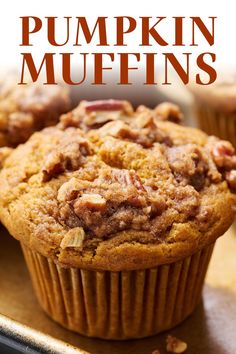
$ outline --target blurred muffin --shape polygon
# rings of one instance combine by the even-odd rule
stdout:
[[[149,336],[177,325],[192,313],[199,301],[206,271],[216,239],[224,233],[233,221],[236,196],[236,157],[231,144],[207,135],[196,129],[184,127],[167,120],[180,121],[181,114],[175,105],[162,104],[151,110],[141,105],[135,112],[128,102],[108,100],[109,101],[82,102],[74,111],[62,116],[60,124],[35,133],[25,144],[18,146],[6,160],[0,175],[0,218],[11,234],[20,241],[39,302],[48,315],[65,327],[88,336],[110,339],[123,339]]]
[[[0,82],[0,147],[5,146],[9,146],[14,147],[26,141],[34,131],[40,130],[45,127],[53,125],[57,123],[60,115],[68,111],[71,107],[68,89],[59,85],[55,85],[50,86],[39,84],[17,85],[16,80],[14,76],[10,75]]]
[[[229,140],[234,146],[236,149],[236,78],[235,74],[230,76],[227,73],[224,80],[220,80],[215,84],[207,86],[201,87],[197,85],[192,85],[190,89],[194,96],[195,100],[196,116],[197,116],[198,126],[208,134],[215,135],[223,139]]]

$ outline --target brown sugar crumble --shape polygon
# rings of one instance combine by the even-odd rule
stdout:
[[[168,120],[168,117],[183,117],[177,106],[166,103],[160,104],[153,111],[141,105],[135,112],[129,103],[125,101],[108,100],[108,101],[83,102],[72,112],[63,116],[59,127],[64,131],[65,136],[45,160],[43,170],[43,181],[45,182],[67,171],[86,170],[92,162],[87,158],[93,155],[93,177],[86,181],[75,175],[60,186],[57,198],[59,205],[59,221],[69,227],[82,227],[90,237],[107,238],[114,233],[130,229],[146,231],[157,238],[167,232],[173,223],[186,221],[190,218],[195,217],[200,229],[204,227],[208,216],[213,214],[210,206],[201,206],[199,193],[212,183],[219,183],[224,177],[232,189],[236,180],[233,171],[222,172],[223,167],[234,168],[235,153],[230,143],[222,142],[215,138],[205,139],[204,145],[188,142],[176,143],[170,133],[164,130],[160,122]],[[132,168],[130,163],[125,163],[128,148],[135,158],[141,151],[143,160],[150,159],[149,166],[141,165],[137,168]],[[168,184],[164,189],[158,182],[157,178],[147,178],[149,168],[157,171],[163,163],[163,172]],[[79,137],[77,128],[83,130],[87,137]],[[69,139],[68,131],[71,135]]]
[[[172,247],[177,244],[178,257],[182,256],[184,252],[189,255],[196,247],[214,242],[216,235],[224,233],[234,216],[233,206],[235,202],[236,180],[236,154],[231,144],[214,137],[209,137],[199,130],[171,122],[180,120],[182,114],[177,107],[167,103],[159,105],[153,110],[140,105],[135,111],[128,101],[105,100],[92,102],[82,101],[73,111],[63,115],[58,125],[48,128],[36,133],[24,144],[15,149],[5,161],[0,177],[1,199],[3,213],[14,212],[14,202],[29,215],[34,232],[40,240],[44,237],[53,241],[49,253],[61,254],[57,251],[85,253],[86,262],[90,264],[100,251],[105,263],[104,251],[111,254],[119,245],[121,254],[126,247],[130,249],[130,254],[124,260],[131,265],[136,262],[136,249],[143,247],[150,256],[143,258],[142,267],[146,267],[148,259],[153,264],[157,264],[151,249],[159,248],[158,259],[173,260]],[[115,253],[114,262],[114,270],[118,263],[119,253]],[[225,205],[229,206],[223,216],[221,212]],[[213,224],[216,228],[211,234]],[[9,220],[7,213],[6,222]]]
[[[60,115],[66,112],[71,108],[71,104],[68,90],[60,85],[54,86],[46,86],[34,83],[23,86],[18,86],[14,77],[10,78],[8,76],[6,82],[0,83],[0,146],[9,146],[14,147],[21,143],[23,143],[36,131],[40,130],[45,127],[54,125],[58,123]]]
[[[76,170],[83,165],[85,161],[87,156],[92,154],[92,148],[90,143],[87,139],[80,135],[77,131],[73,130],[72,134],[71,134],[69,140],[67,135],[63,136],[60,142],[46,157],[44,165],[42,170],[43,174],[43,182],[49,181],[52,178],[66,171],[72,171]]]

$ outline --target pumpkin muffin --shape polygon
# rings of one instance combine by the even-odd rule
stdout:
[[[195,103],[195,108],[198,126],[208,134],[212,134],[224,139],[229,140],[236,149],[236,75],[234,74],[225,73],[215,84],[202,87],[195,85],[191,85],[190,89],[193,94]]]
[[[59,85],[51,86],[40,84],[17,85],[16,79],[14,75],[10,75],[0,82],[0,147],[7,146],[14,147],[21,143],[24,143],[30,136],[34,132],[48,126],[54,125],[58,122],[60,114],[67,112],[71,107],[68,89]]]
[[[109,339],[123,339],[149,336],[177,325],[193,312],[200,299],[204,279],[215,241],[226,231],[233,221],[236,196],[236,156],[231,143],[208,136],[199,130],[182,126],[173,122],[180,122],[182,114],[175,105],[164,103],[152,110],[140,105],[135,112],[127,101],[106,101],[83,102],[73,111],[61,117],[59,124],[36,133],[24,144],[16,148],[6,160],[0,175],[0,218],[11,234],[20,241],[38,299],[43,309],[55,320],[67,328],[85,335]]]

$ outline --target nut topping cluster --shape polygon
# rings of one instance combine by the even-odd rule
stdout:
[[[90,102],[86,101],[82,101],[77,108],[61,117],[61,125],[63,128],[70,127],[75,127],[80,128],[85,131],[88,131],[92,129],[96,129],[100,127],[109,122],[124,118],[128,116],[132,116],[134,112],[132,107],[130,103],[126,101],[114,100],[102,100],[98,101],[94,101]]]
[[[119,232],[127,230],[147,231],[156,240],[162,241],[170,231],[173,225],[193,220],[201,232],[207,229],[209,217],[213,223],[215,216],[212,205],[201,204],[202,196],[209,186],[227,181],[231,191],[236,191],[236,158],[235,151],[231,144],[213,137],[208,137],[201,133],[201,143],[186,135],[185,128],[163,123],[165,120],[181,122],[182,114],[175,105],[164,103],[151,110],[141,105],[135,112],[127,101],[107,100],[109,101],[82,102],[76,110],[63,117],[59,128],[61,139],[46,157],[42,168],[43,182],[50,181],[54,178],[59,178],[61,174],[72,172],[61,184],[57,194],[58,210],[58,222],[76,231],[63,238],[62,247],[81,246],[85,238],[106,239]]]
[[[215,163],[218,169],[222,174],[225,178],[229,186],[232,190],[232,191],[236,191],[236,157],[235,150],[231,143],[227,141],[219,140],[218,141],[216,138],[212,140],[214,141],[211,152]]]
[[[8,72],[7,78],[4,82],[0,82],[0,147],[5,146],[16,147],[18,144],[23,143],[36,131],[38,131],[46,127],[54,125],[58,123],[60,115],[66,112],[70,109],[71,105],[68,91],[60,85],[54,85],[46,86],[34,83],[28,85],[22,86],[17,85],[17,78]]]
[[[46,156],[44,165],[42,169],[43,177],[43,182],[47,182],[58,175],[66,171],[74,171],[78,169],[85,161],[87,156],[92,154],[92,149],[91,145],[88,140],[83,137],[78,133],[73,136],[72,140],[64,139]]]
[[[67,202],[71,210],[77,218],[78,225],[93,233],[98,237],[103,237],[108,235],[115,230],[119,231],[132,227],[139,229],[147,229],[146,223],[149,219],[161,213],[165,208],[165,201],[156,191],[148,194],[141,180],[135,171],[130,170],[110,168],[102,171],[99,177],[92,182],[79,180],[74,177],[62,185],[58,192],[58,200],[62,206]],[[68,209],[61,208],[61,218],[67,224],[67,216]]]

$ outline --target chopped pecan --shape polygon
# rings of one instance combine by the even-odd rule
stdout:
[[[138,174],[133,170],[125,170],[113,169],[112,172],[112,179],[120,184],[125,188],[131,186],[135,188],[132,193],[128,194],[127,195],[127,202],[131,205],[135,207],[145,207],[146,205],[146,201],[143,195],[143,193],[147,193]]]
[[[98,237],[106,237],[112,233],[131,228],[138,230],[147,230],[150,226],[149,219],[156,215],[160,214],[165,209],[166,205],[165,201],[158,193],[158,191],[147,192],[140,178],[134,170],[121,170],[113,168],[109,168],[101,171],[99,176],[94,180],[90,181],[73,178],[62,185],[58,192],[58,197],[60,213],[60,220],[69,226],[82,226],[86,231],[91,232]]]
[[[118,120],[118,121],[109,122],[101,128],[99,130],[99,135],[103,137],[104,135],[104,137],[108,135],[112,136],[116,138],[125,139],[136,140],[138,137],[138,132],[133,131],[129,125],[122,121]]]
[[[170,121],[176,123],[181,123],[183,119],[183,115],[179,107],[176,105],[172,103],[166,102],[164,102],[156,106],[155,110],[154,108],[154,113],[158,118],[159,119],[165,121]]]
[[[63,172],[67,170],[73,171],[79,168],[85,161],[85,157],[92,154],[92,150],[90,146],[89,141],[78,135],[76,137],[63,141],[57,146],[55,148],[46,158],[44,165],[42,169],[43,177],[43,182],[49,181],[54,177]]]
[[[129,124],[122,121],[114,121],[108,123],[98,130],[98,134],[103,137],[108,135],[112,136],[116,138],[127,140],[141,145],[145,148],[149,148],[156,142],[163,143],[171,147],[171,142],[169,137],[168,137],[159,129],[155,123],[154,119],[151,117],[147,117],[144,119],[140,119],[143,117],[139,117],[138,119],[133,122]]]
[[[86,101],[82,101],[83,105],[84,103],[85,110],[90,112],[93,111],[122,111],[125,113],[133,113],[133,111],[132,107],[128,101],[125,101],[110,99],[106,100],[104,100],[90,101],[91,102]]]
[[[138,116],[135,121],[135,126],[138,128],[144,128],[157,129],[157,124],[156,126],[155,118],[150,114],[144,114],[139,116]]]
[[[137,190],[143,191],[145,192],[146,191],[139,176],[138,175],[134,170],[129,170],[123,169],[121,170],[117,169],[113,169],[112,172],[112,178],[125,186],[133,185],[135,186]]]
[[[133,141],[141,145],[146,148],[148,148],[152,147],[154,143],[162,143],[168,146],[172,146],[172,142],[170,137],[165,134],[158,126],[155,119],[150,114],[147,116],[148,115],[138,117],[135,121],[131,123],[133,127],[133,132],[137,133],[136,134],[136,138]]]
[[[202,232],[204,232],[209,229],[209,227],[213,225],[217,220],[216,221],[216,216],[214,213],[214,209],[212,206],[206,205],[200,205],[200,206],[196,215],[196,220],[198,229]]]
[[[178,186],[174,194],[174,202],[175,200],[174,208],[180,213],[184,215],[188,218],[188,217],[192,217],[196,215],[198,211],[200,203],[200,199],[199,194],[195,189],[193,186],[188,185],[186,186]]]
[[[205,178],[209,168],[207,160],[200,149],[196,145],[192,144],[188,144],[167,149],[167,159],[169,163],[171,169],[177,181],[182,183],[191,185],[198,191],[202,189],[205,183]]]
[[[80,181],[76,178],[74,177],[69,180],[69,181],[64,183],[59,189],[58,191],[57,200],[60,202],[66,201],[70,201],[76,198],[80,189],[81,185]]]
[[[215,162],[218,168],[226,170],[230,170],[236,168],[236,159],[235,150],[231,143],[227,141],[217,141],[212,147],[212,155]]]
[[[138,190],[146,192],[146,191],[139,176],[138,175],[134,170],[126,170],[126,177],[125,177],[127,184],[133,184],[137,189]]]
[[[187,349],[187,344],[179,339],[170,335],[168,335],[166,339],[166,348],[167,352],[179,354],[184,353]]]
[[[59,151],[55,151],[51,153],[46,157],[46,158],[44,166],[42,170],[43,176],[42,181],[45,182],[49,181],[51,179],[55,176],[63,172],[64,168],[63,163],[63,156]]]
[[[67,233],[62,240],[60,246],[62,249],[71,248],[69,247],[77,248],[81,248],[84,240],[85,238],[85,233],[82,227],[75,227],[68,231]]]
[[[144,105],[139,105],[136,110],[137,113],[150,112],[151,110],[147,107]]]
[[[133,114],[133,109],[129,102],[125,101],[113,100],[102,100],[100,101],[95,101],[89,102],[85,101],[81,101],[79,105],[71,112],[61,117],[61,121],[60,125],[64,128],[69,126],[78,127],[85,131],[102,127],[105,124],[112,121],[115,121],[125,116],[129,116]]]
[[[106,208],[106,199],[104,199],[101,195],[97,194],[83,194],[82,196],[77,199],[76,200],[74,204],[74,208],[76,215],[78,210],[85,208],[92,210],[100,211],[104,211]]]
[[[225,177],[228,184],[231,189],[236,192],[236,170],[230,170],[232,171],[227,171]]]
[[[198,214],[196,216],[196,220],[200,222],[200,223],[204,223],[209,221],[212,216],[213,212],[213,208],[209,206],[200,206]]]

